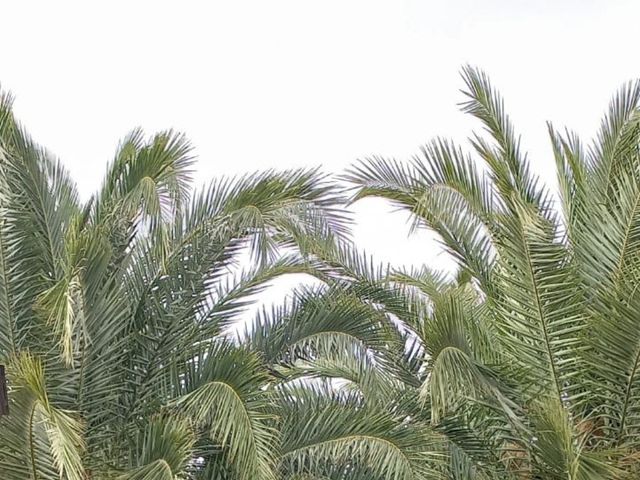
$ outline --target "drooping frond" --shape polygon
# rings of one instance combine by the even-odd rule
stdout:
[[[138,129],[130,133],[120,145],[113,161],[108,170],[106,178],[96,204],[96,222],[105,221],[107,216],[114,213],[117,208],[127,217],[141,212],[151,219],[165,218],[187,201],[189,193],[191,167],[193,162],[191,146],[183,135],[170,131],[159,133],[149,140],[145,139],[142,131]]]
[[[463,153],[449,142],[442,140],[437,140],[423,148],[424,159],[416,157],[410,164],[405,165],[393,160],[375,158],[359,163],[347,172],[345,178],[358,188],[354,199],[372,196],[386,198],[399,208],[409,211],[414,217],[414,226],[424,226],[435,231],[456,262],[480,281],[484,288],[490,289],[490,272],[494,255],[493,240],[499,231],[494,217],[499,209],[491,184],[488,180]]]
[[[329,465],[351,463],[369,468],[373,478],[380,477],[394,480],[407,479],[437,478],[437,464],[445,458],[437,452],[437,439],[427,430],[411,424],[381,408],[363,404],[354,397],[329,394],[311,389],[299,388],[284,394],[282,401],[284,410],[283,414],[282,441],[283,446],[281,467],[285,472],[301,474],[318,474],[326,470]]]
[[[213,343],[211,347],[202,351],[202,355],[193,360],[190,370],[184,379],[184,393],[175,402],[176,407],[194,420],[197,425],[209,431],[210,439],[228,451],[229,460],[237,473],[239,479],[275,479],[275,460],[277,456],[278,435],[274,427],[274,418],[268,407],[270,393],[262,388],[268,383],[269,377],[265,367],[256,355],[244,349],[224,343]]]
[[[0,448],[0,472],[7,480],[30,478],[53,478],[53,472],[60,478],[66,478],[70,480],[84,480],[85,474],[82,458],[84,450],[83,427],[76,414],[59,408],[50,401],[45,380],[45,371],[41,362],[27,353],[14,358],[9,366],[9,373],[12,384],[10,392],[12,415],[0,420],[0,427],[4,431]]]
[[[427,363],[430,374],[429,378],[422,387],[422,397],[429,396],[432,419],[436,424],[444,413],[453,411],[462,403],[474,400],[481,401],[501,394],[489,367],[499,358],[498,345],[492,345],[491,334],[482,323],[481,312],[474,304],[473,295],[466,295],[464,289],[445,292],[434,298],[433,314],[426,320],[422,329],[418,332],[425,346]]]
[[[304,241],[309,237],[346,236],[349,217],[340,205],[343,201],[341,193],[330,184],[328,178],[317,170],[300,169],[283,172],[267,171],[262,173],[235,178],[222,178],[195,196],[190,208],[191,214],[186,225],[206,226],[213,219],[224,219],[228,229],[239,233],[239,237],[247,236],[254,258],[271,259],[278,244],[295,246]]]
[[[394,384],[398,368],[394,363],[394,353],[402,349],[403,341],[385,314],[359,297],[339,288],[300,289],[289,307],[277,308],[258,317],[246,335],[251,348],[262,353],[267,360],[278,367],[289,376],[314,376],[338,378],[352,382],[371,398],[379,397]]]

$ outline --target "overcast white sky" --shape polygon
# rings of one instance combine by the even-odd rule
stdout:
[[[640,76],[637,28],[640,2],[617,0],[455,0],[191,1],[21,1],[4,1],[1,7],[3,46],[0,56],[0,82],[16,96],[15,110],[35,138],[64,160],[86,196],[96,188],[120,138],[137,125],[150,132],[172,127],[186,133],[196,146],[199,183],[217,175],[267,168],[323,165],[327,171],[340,171],[357,159],[374,153],[403,158],[417,151],[418,146],[437,134],[464,141],[474,123],[458,111],[461,64],[470,63],[485,69],[506,98],[507,107],[531,155],[534,168],[547,178],[554,176],[544,121],[549,120],[591,136],[614,90],[624,81]],[[444,263],[426,234],[408,239],[406,221],[379,202],[371,201],[357,207],[356,241],[381,260],[401,264],[429,262],[437,266]]]

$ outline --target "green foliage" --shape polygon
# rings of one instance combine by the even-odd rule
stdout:
[[[470,138],[470,154],[449,140],[435,139],[408,163],[376,157],[358,162],[343,175],[354,201],[371,196],[384,198],[412,215],[412,229],[427,228],[435,232],[457,267],[454,272],[435,272],[426,266],[403,270],[377,264],[349,241],[344,188],[316,170],[271,171],[217,180],[200,191],[191,191],[192,148],[183,136],[169,131],[148,138],[136,130],[121,143],[98,193],[83,203],[61,163],[34,143],[12,117],[10,96],[0,97],[0,362],[7,365],[11,415],[0,419],[0,478],[10,480],[86,479],[157,480],[417,480],[436,479],[585,480],[638,478],[640,449],[640,296],[640,86],[630,83],[615,97],[593,144],[587,147],[575,134],[548,126],[560,189],[556,196],[533,173],[501,98],[484,73],[466,66],[463,111],[475,117],[484,129]],[[300,287],[281,305],[262,309],[240,334],[232,332],[243,313],[274,277],[294,273],[315,276],[314,286]]]
[[[638,454],[638,363],[637,283],[640,278],[638,241],[640,149],[640,99],[638,83],[626,85],[614,99],[595,142],[587,149],[573,133],[560,134],[549,126],[560,189],[557,200],[532,172],[498,93],[483,73],[470,67],[463,68],[466,99],[461,108],[481,121],[483,134],[474,134],[469,142],[479,159],[473,160],[446,140],[436,140],[409,163],[375,158],[358,163],[344,177],[355,186],[354,200],[372,195],[385,198],[414,215],[414,226],[430,228],[440,239],[459,269],[455,281],[444,281],[429,271],[393,272],[382,282],[398,290],[416,306],[400,311],[397,303],[386,311],[395,314],[421,347],[411,347],[414,368],[423,384],[412,393],[421,400],[422,414],[430,412],[431,428],[442,432],[449,446],[451,463],[445,472],[451,478],[591,479],[636,478],[638,470],[632,466]]]
[[[0,98],[0,362],[7,365],[11,415],[0,419],[0,478],[9,480],[160,479],[214,478],[276,479],[279,471],[279,415],[273,393],[277,380],[260,354],[233,343],[229,328],[269,282],[281,274],[313,272],[316,267],[301,253],[303,244],[310,239],[344,238],[349,220],[342,208],[342,194],[317,170],[270,171],[245,177],[220,179],[200,191],[191,192],[192,147],[182,135],[167,131],[148,138],[136,129],[120,144],[99,192],[83,204],[62,164],[32,141],[13,117],[10,96]],[[257,265],[241,271],[239,267],[248,251]]]

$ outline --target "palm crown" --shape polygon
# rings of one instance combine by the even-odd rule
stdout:
[[[408,306],[397,315],[414,346],[405,353],[418,365],[415,386],[407,386],[416,396],[421,416],[427,412],[431,427],[445,435],[450,453],[449,474],[456,478],[519,478],[572,479],[635,478],[640,429],[638,368],[640,356],[640,331],[637,327],[640,180],[639,121],[640,83],[627,84],[616,96],[593,144],[587,147],[571,132],[560,133],[548,125],[560,189],[556,199],[531,171],[501,99],[482,72],[465,67],[463,76],[466,86],[463,110],[480,119],[485,133],[471,136],[475,159],[447,140],[436,139],[422,149],[422,154],[407,164],[374,157],[351,168],[346,177],[357,186],[356,198],[382,196],[413,215],[415,226],[434,230],[459,267],[455,280],[427,269],[389,272],[383,284],[403,292]]]
[[[296,247],[303,239],[344,234],[346,219],[339,208],[340,195],[318,171],[269,172],[217,181],[197,193],[190,190],[191,147],[183,136],[169,131],[147,138],[136,130],[120,144],[100,190],[87,202],[80,202],[75,185],[60,163],[32,141],[13,117],[9,95],[0,101],[0,362],[8,365],[10,414],[0,420],[3,432],[0,439],[0,476],[4,479],[126,479],[221,478],[227,472],[235,478],[275,478],[278,442],[272,392],[267,388],[274,378],[259,355],[230,340],[225,332],[250,300],[275,276],[309,270]],[[243,270],[234,267],[248,249],[258,266]],[[282,246],[289,254],[277,254]]]

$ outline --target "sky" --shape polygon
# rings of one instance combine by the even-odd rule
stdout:
[[[441,135],[463,143],[477,124],[459,111],[462,83],[458,72],[465,63],[484,68],[505,98],[507,108],[535,170],[552,186],[555,180],[545,121],[571,128],[587,138],[593,135],[613,93],[623,82],[640,77],[640,57],[637,53],[637,20],[640,16],[640,2],[620,0],[339,0],[259,0],[209,1],[113,0],[108,2],[23,0],[1,2],[3,47],[0,56],[0,83],[16,97],[15,111],[35,139],[61,158],[78,182],[81,193],[86,199],[98,186],[120,138],[137,125],[149,133],[170,128],[184,132],[195,145],[198,184],[216,176],[265,169],[321,165],[328,172],[341,172],[356,160],[376,154],[401,159],[409,157],[431,138]],[[447,269],[448,260],[428,231],[409,237],[407,218],[380,200],[367,200],[355,206],[354,240],[381,261],[397,265],[426,264]]]

